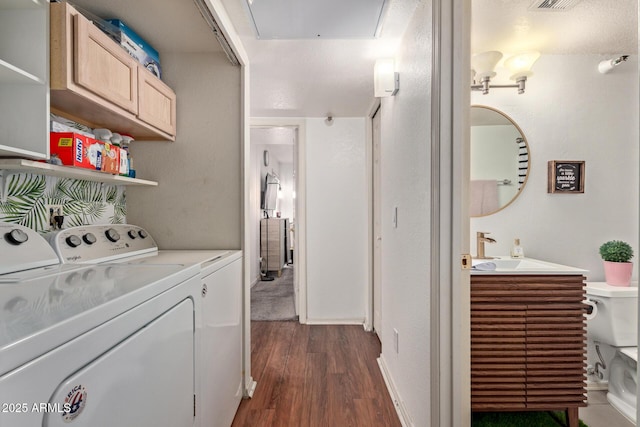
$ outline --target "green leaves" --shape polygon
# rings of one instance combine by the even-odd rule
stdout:
[[[599,251],[601,256],[604,261],[615,262],[629,262],[634,255],[633,250],[629,244],[625,242],[617,240],[613,240],[605,243],[600,246]]]
[[[126,219],[126,201],[124,187],[120,187],[96,182],[63,178],[46,177],[42,175],[26,174],[13,174],[6,177],[8,181],[6,202],[0,204],[0,220],[21,224],[41,232],[49,230],[49,213],[47,209],[47,205],[63,205],[65,218],[64,227],[68,227],[95,223],[99,222],[124,223]]]
[[[46,181],[44,176],[27,174],[10,175],[7,179],[9,180],[7,189],[8,193],[7,200],[0,204],[0,213],[4,213],[3,220],[7,222],[17,223],[36,230],[43,230],[48,224],[48,216],[45,209],[43,196],[46,186]]]

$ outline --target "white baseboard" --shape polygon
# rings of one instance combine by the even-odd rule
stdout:
[[[398,416],[402,426],[405,427],[413,427],[413,424],[404,404],[400,398],[395,385],[391,376],[387,369],[386,364],[382,355],[377,359],[380,369],[384,380],[391,397]]]
[[[361,319],[313,319],[307,318],[306,324],[313,325],[364,325],[364,319],[360,318]]]
[[[262,276],[257,276],[252,283],[251,282],[250,288],[252,288],[260,281],[261,277]]]
[[[246,387],[244,395],[245,398],[252,398],[253,395],[257,386],[257,382],[251,377],[249,377],[246,385],[244,386]]]

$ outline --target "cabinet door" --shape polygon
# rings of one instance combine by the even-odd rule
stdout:
[[[139,119],[169,134],[175,135],[176,123],[176,96],[173,90],[156,77],[144,69],[139,68],[138,73],[138,90],[139,94],[138,115]]]
[[[123,49],[85,18],[79,14],[74,16],[75,31],[74,36],[74,78],[77,84],[111,102],[135,114],[138,110],[138,69],[137,62]]]

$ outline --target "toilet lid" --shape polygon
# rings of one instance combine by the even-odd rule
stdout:
[[[633,360],[637,362],[637,358],[638,352],[637,347],[627,347],[625,348],[620,348],[620,352],[631,358]]]
[[[622,297],[634,297],[634,298],[638,296],[638,289],[637,284],[628,287],[614,286],[609,285],[604,282],[586,282],[586,291],[587,295],[599,296],[604,297],[613,297],[617,298]]]

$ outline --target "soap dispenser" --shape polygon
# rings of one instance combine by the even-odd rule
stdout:
[[[521,239],[518,238],[514,239],[514,243],[512,248],[511,251],[511,258],[524,258],[524,252],[522,247],[520,244],[520,240]]]

